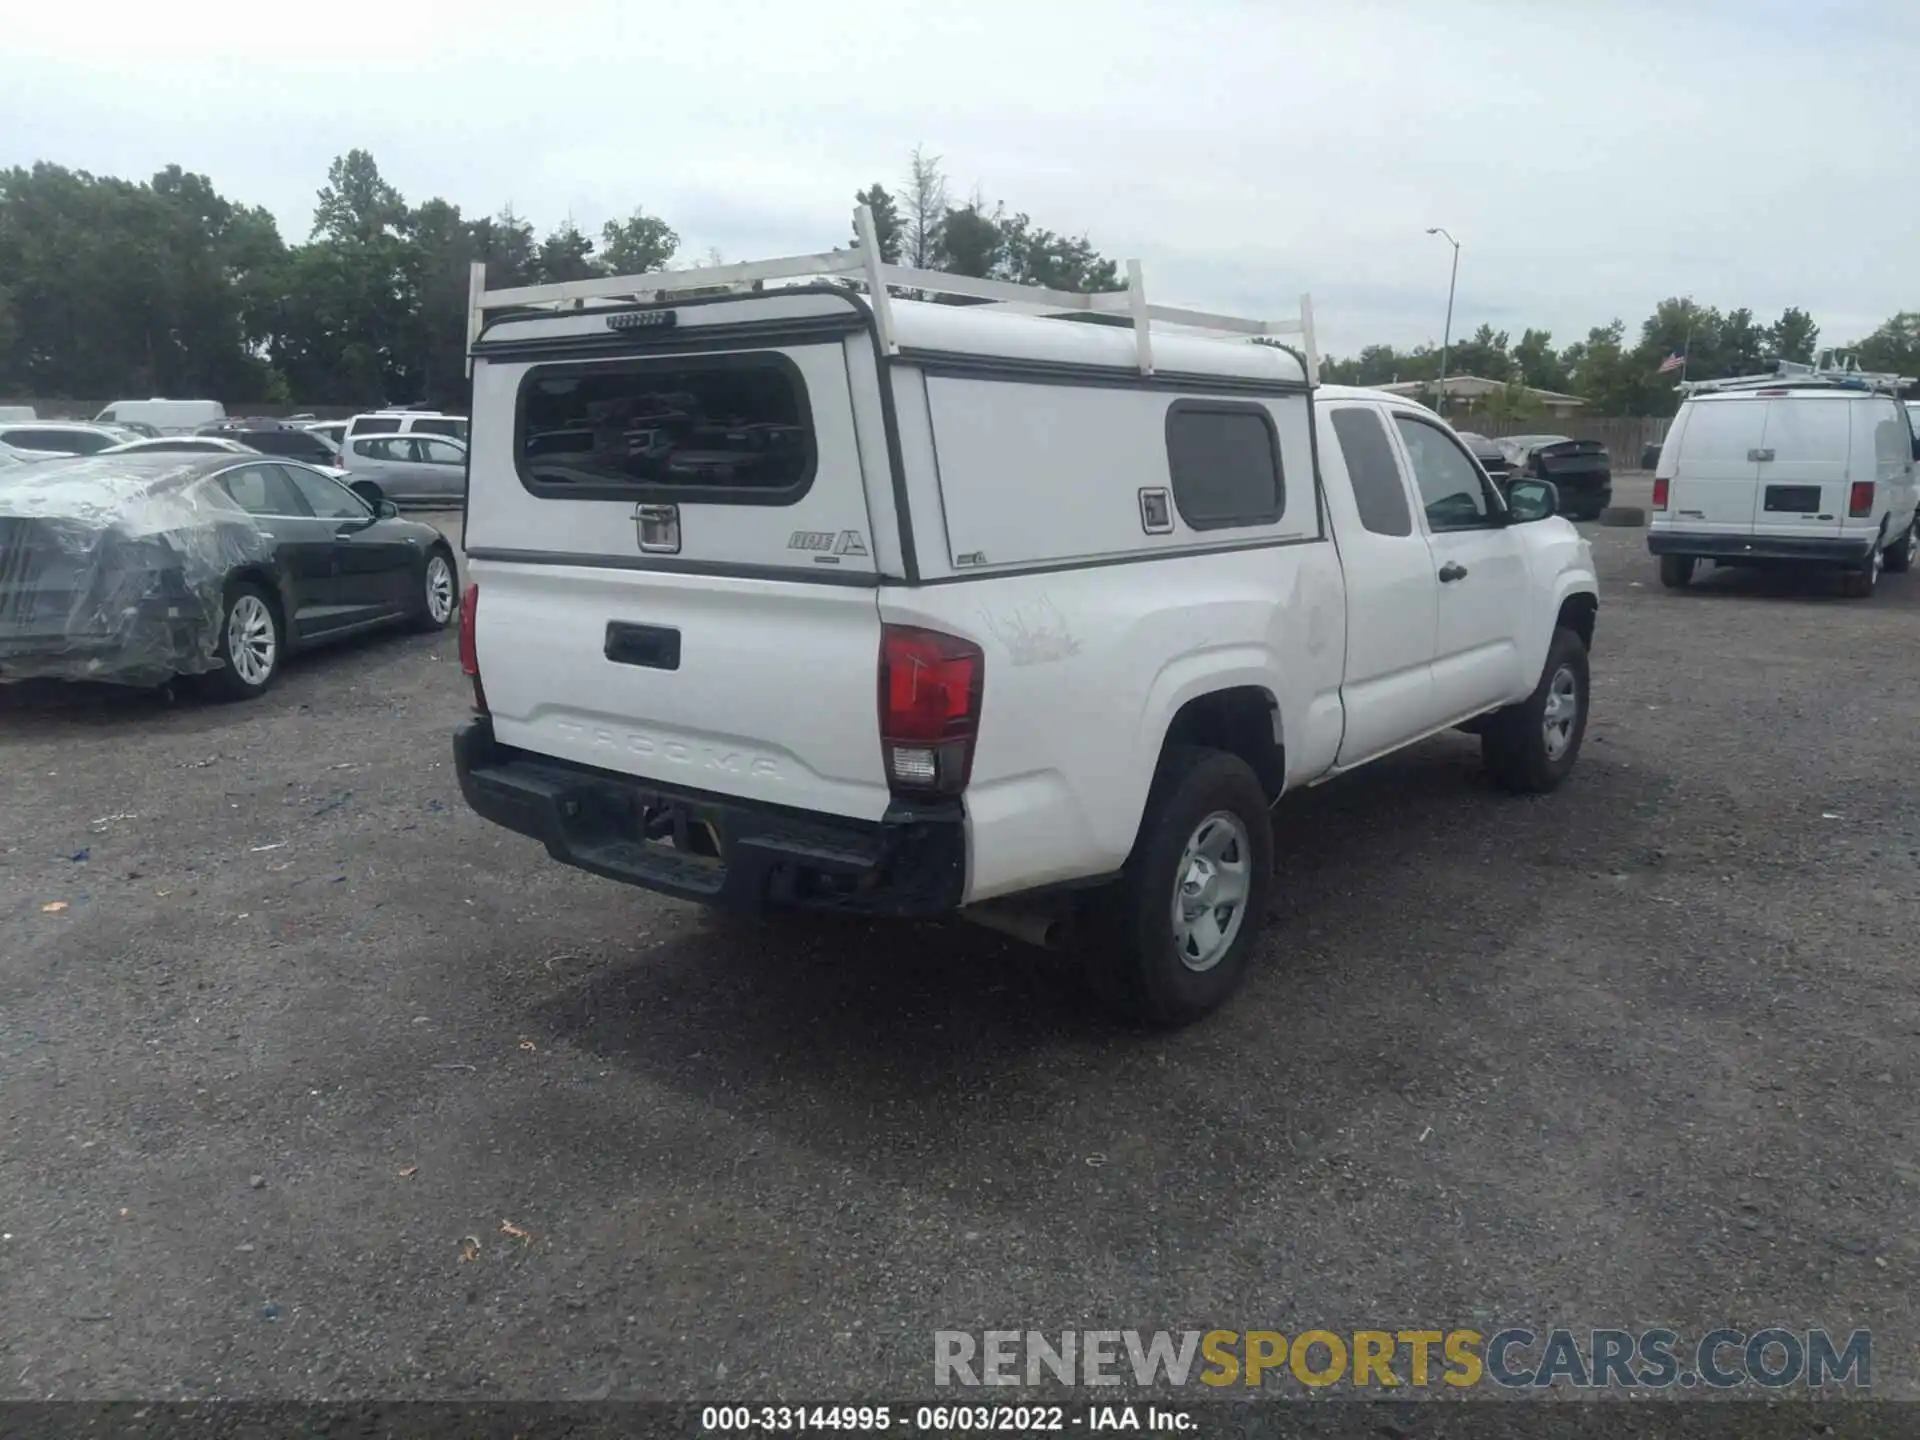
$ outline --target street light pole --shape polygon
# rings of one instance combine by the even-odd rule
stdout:
[[[1442,353],[1440,362],[1437,407],[1444,414],[1446,394],[1445,387],[1450,339],[1451,319],[1454,303],[1460,245],[1444,227],[1429,227],[1426,232],[1430,235],[1440,235],[1453,247],[1453,251]]]

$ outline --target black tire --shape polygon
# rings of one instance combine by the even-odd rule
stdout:
[[[1686,588],[1692,580],[1696,564],[1696,556],[1670,555],[1660,555],[1660,580],[1664,587],[1677,590]]]
[[[1242,984],[1272,889],[1273,847],[1267,798],[1251,766],[1233,753],[1178,745],[1166,752],[1152,786],[1135,845],[1115,891],[1101,898],[1102,923],[1095,927],[1084,962],[1090,985],[1105,1004],[1124,1019],[1164,1028],[1191,1023],[1221,1006]],[[1173,917],[1192,843],[1204,835],[1209,846],[1223,841],[1221,872],[1244,875],[1245,888],[1225,923],[1224,949],[1202,969],[1183,959]],[[1214,910],[1213,927],[1219,929],[1224,905]],[[1238,831],[1216,818],[1223,816],[1237,822]]]
[[[436,631],[445,629],[458,614],[461,594],[458,565],[447,547],[436,545],[429,552],[416,579],[412,623],[415,630]],[[435,593],[436,567],[443,567],[446,587],[440,598],[445,606],[444,613],[440,613]]]
[[[222,665],[202,678],[208,694],[224,700],[250,700],[264,694],[277,677],[286,651],[285,629],[277,598],[264,587],[251,581],[230,582],[224,596],[216,654]],[[247,652],[236,663],[235,646],[247,647]]]
[[[1920,555],[1920,514],[1901,536],[1885,551],[1884,568],[1891,573],[1906,573],[1912,569]]]
[[[1862,599],[1871,597],[1875,593],[1885,557],[1877,544],[1862,566],[1844,573],[1841,584],[1841,594],[1847,598]]]
[[[1539,681],[1533,693],[1525,700],[1494,713],[1482,734],[1482,758],[1487,771],[1504,787],[1520,793],[1544,793],[1554,789],[1569,775],[1579,754],[1588,717],[1590,674],[1587,650],[1578,633],[1562,627],[1555,631]],[[1571,680],[1572,713],[1556,753],[1547,735],[1549,706],[1560,707],[1567,699],[1563,680]]]

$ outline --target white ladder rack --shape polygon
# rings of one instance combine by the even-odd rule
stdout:
[[[657,302],[704,293],[749,293],[766,290],[767,282],[835,278],[864,282],[883,352],[895,356],[891,287],[975,299],[981,306],[1013,313],[1048,316],[1089,315],[1123,317],[1131,321],[1140,373],[1153,374],[1152,329],[1154,323],[1251,339],[1297,336],[1310,387],[1320,383],[1310,295],[1302,294],[1298,317],[1263,320],[1148,303],[1139,260],[1126,261],[1127,289],[1113,292],[1080,293],[885,264],[880,258],[871,211],[864,204],[853,212],[858,245],[851,249],[728,265],[487,290],[485,262],[474,262],[470,268],[467,340],[469,358],[489,312],[523,308],[585,310],[622,302]]]
[[[1824,352],[1818,365],[1787,361],[1778,361],[1776,372],[1770,375],[1732,377],[1724,379],[1681,382],[1676,388],[1683,394],[1738,392],[1794,387],[1847,389],[1897,394],[1916,383],[1915,379],[1890,372],[1861,371],[1851,363],[1833,364],[1831,352]]]

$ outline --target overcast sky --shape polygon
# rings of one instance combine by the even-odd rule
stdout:
[[[915,142],[941,157],[958,193],[978,189],[1052,229],[1086,233],[1106,255],[1143,258],[1149,295],[1164,302],[1290,315],[1299,292],[1313,292],[1325,351],[1440,341],[1450,250],[1425,227],[1443,224],[1462,242],[1454,331],[1546,325],[1562,343],[1618,315],[1632,327],[1672,293],[1771,319],[1790,303],[1811,309],[1829,342],[1855,340],[1897,309],[1920,309],[1920,5],[1911,0],[1315,0],[941,0],[831,0],[786,4],[722,0],[576,0],[564,5],[345,0],[298,7],[178,0],[86,12],[16,4],[0,27],[0,165],[40,160],[141,179],[170,161],[207,174],[229,198],[268,206],[288,240],[304,240],[329,159],[365,147],[410,201],[441,194],[473,215],[511,205],[543,231],[568,213],[587,231],[639,204],[669,220],[696,254],[713,245],[730,260],[815,250],[844,239],[855,188],[898,181]]]

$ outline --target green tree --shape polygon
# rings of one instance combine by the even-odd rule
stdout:
[[[602,230],[601,262],[607,273],[615,275],[645,274],[665,269],[672,260],[680,245],[680,237],[665,221],[648,213],[643,209],[636,209],[625,221],[607,221]]]
[[[205,178],[170,167],[143,185],[42,163],[0,172],[0,310],[0,387],[17,394],[94,399],[130,393],[212,394],[239,402],[261,397],[269,380],[267,368],[252,344],[247,297],[279,260],[280,238],[265,212],[232,205]]]
[[[1624,323],[1617,319],[1605,326],[1592,328],[1585,340],[1569,345],[1562,355],[1573,391],[1588,402],[1592,415],[1613,415],[1634,413],[1629,409],[1620,408],[1632,391],[1632,383],[1626,376],[1627,357],[1623,354]]]
[[[1119,276],[1117,262],[1100,256],[1085,236],[1064,236],[1034,225],[1024,212],[1010,217],[998,216],[996,222],[1000,232],[997,271],[999,278],[1070,292],[1116,291],[1125,288]]]
[[[1513,372],[1513,362],[1508,352],[1509,336],[1507,332],[1494,332],[1490,325],[1482,324],[1469,339],[1453,344],[1448,359],[1448,375],[1471,376],[1505,382]]]
[[[569,216],[541,242],[536,260],[540,283],[555,283],[591,278],[604,272],[592,257],[594,242],[578,228]]]
[[[1920,377],[1920,312],[1906,311],[1894,315],[1853,348],[1856,361],[1862,369],[1895,373],[1910,377]]]
[[[487,264],[487,285],[494,290],[538,283],[538,249],[531,224],[517,215],[509,205],[495,216],[473,222],[472,231],[476,259]]]
[[[318,193],[312,236],[339,242],[371,243],[379,237],[398,234],[407,219],[407,210],[400,192],[383,178],[370,151],[355,148],[331,162],[326,183]]]
[[[980,278],[990,278],[1001,263],[1004,235],[999,214],[986,212],[982,201],[977,198],[966,206],[948,209],[940,221],[938,247],[933,268],[955,274]]]
[[[1545,330],[1529,328],[1524,331],[1521,340],[1513,347],[1512,357],[1517,373],[1524,384],[1537,390],[1567,393],[1570,382],[1566,365],[1553,347],[1551,333]]]
[[[1812,363],[1819,335],[1819,328],[1807,312],[1796,307],[1787,307],[1778,321],[1767,329],[1765,349],[1771,358],[1803,363]]]
[[[882,262],[886,264],[900,264],[904,236],[903,223],[896,200],[882,185],[877,182],[864,191],[857,191],[855,195],[856,204],[868,207],[872,214],[876,243]],[[856,231],[853,244],[858,245],[858,236]]]
[[[1726,377],[1766,373],[1771,368],[1768,362],[1769,343],[1766,330],[1755,324],[1752,311],[1744,306],[1727,312],[1720,328],[1718,362],[1720,376]]]

